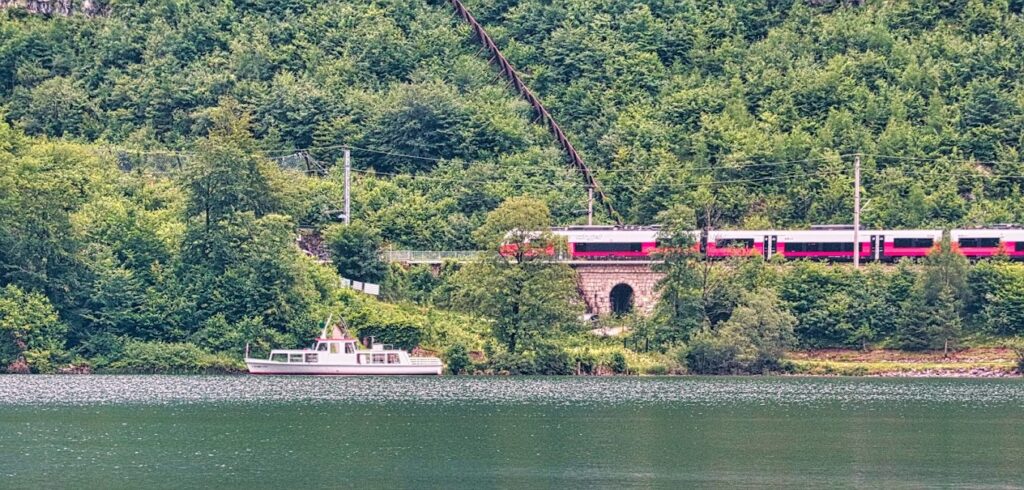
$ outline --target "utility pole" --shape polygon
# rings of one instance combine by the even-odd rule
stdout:
[[[350,224],[350,193],[351,177],[350,179],[351,170],[350,149],[346,147],[344,151],[344,224],[346,225]]]
[[[588,226],[593,226],[593,211],[594,193],[593,195],[594,187],[592,186],[588,186],[588,223],[587,221]]]
[[[859,240],[860,230],[860,196],[861,178],[860,173],[861,159],[860,154],[856,154],[854,164],[854,221],[853,225],[854,255],[854,264],[855,268],[859,268],[860,264],[860,244]]]

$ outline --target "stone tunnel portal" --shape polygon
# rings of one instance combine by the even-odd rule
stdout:
[[[634,302],[634,293],[633,289],[630,285],[623,283],[619,283],[612,288],[609,295],[612,313],[617,315],[628,314],[633,310]]]

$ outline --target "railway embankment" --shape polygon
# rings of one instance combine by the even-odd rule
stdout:
[[[1020,376],[1018,355],[1013,349],[1004,347],[975,347],[951,352],[947,357],[941,352],[914,352],[882,349],[866,351],[846,349],[827,349],[789,352],[787,356],[795,374],[819,375],[898,377],[969,377],[984,378]]]

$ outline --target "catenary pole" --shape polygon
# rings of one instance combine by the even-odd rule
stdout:
[[[350,221],[351,206],[350,205],[351,167],[350,149],[345,147],[343,155],[344,155],[344,224],[348,225]]]
[[[859,268],[860,264],[860,255],[861,249],[859,240],[860,230],[860,200],[861,174],[860,170],[861,162],[860,154],[856,154],[854,162],[854,216],[853,229],[854,251],[853,259],[855,268]]]

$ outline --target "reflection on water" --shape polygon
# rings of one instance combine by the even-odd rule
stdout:
[[[896,487],[950,486],[1013,487],[1024,481],[1020,456],[1024,443],[1024,384],[1017,380],[926,380],[790,378],[295,378],[232,376],[0,376],[0,488],[139,487],[304,487],[489,488],[556,487],[675,488],[695,486]]]

